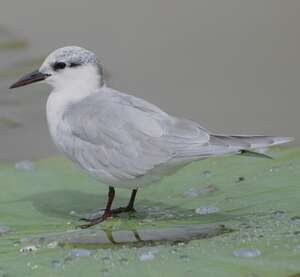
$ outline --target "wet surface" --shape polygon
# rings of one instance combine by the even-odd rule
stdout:
[[[82,230],[56,234],[46,234],[46,235],[23,239],[20,244],[29,245],[35,245],[36,248],[46,244],[49,249],[53,245],[64,247],[97,249],[98,248],[109,248],[119,246],[137,246],[141,247],[145,245],[155,245],[169,243],[188,242],[194,240],[210,238],[234,231],[222,225],[212,224],[214,225],[190,225],[173,228],[168,228],[148,229],[115,231],[111,230]]]
[[[34,170],[17,170],[14,163],[0,167],[1,183],[3,192],[0,196],[1,224],[10,228],[9,232],[0,237],[0,269],[9,276],[77,276],[82,268],[92,276],[136,276],[136,272],[144,272],[150,276],[155,276],[164,271],[170,276],[205,276],[208,271],[213,272],[214,276],[263,276],[278,277],[287,276],[299,271],[300,240],[299,199],[299,148],[271,152],[278,158],[272,161],[266,160],[227,158],[215,160],[209,160],[194,164],[154,186],[141,190],[135,206],[137,212],[132,214],[122,214],[88,230],[80,230],[75,228],[82,223],[79,218],[83,216],[96,216],[105,205],[107,194],[107,187],[99,185],[97,181],[84,174],[64,159],[58,158],[34,162]],[[118,189],[114,208],[126,204],[130,195],[130,191]],[[199,214],[194,211],[199,208],[204,208],[205,214]],[[219,208],[217,212],[207,213],[210,207]],[[236,183],[236,179],[241,176],[245,177],[244,181]],[[211,172],[209,177],[202,173],[206,171]]]

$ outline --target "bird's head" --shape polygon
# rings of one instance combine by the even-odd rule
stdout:
[[[36,82],[45,82],[51,85],[54,89],[54,91],[68,89],[77,88],[75,89],[81,88],[85,89],[98,87],[103,85],[103,71],[101,63],[98,60],[95,54],[90,51],[78,46],[68,46],[60,48],[49,54],[43,63],[40,68],[26,75],[9,87],[11,88],[15,88],[27,85]]]

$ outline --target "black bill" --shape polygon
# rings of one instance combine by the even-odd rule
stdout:
[[[50,76],[49,74],[45,74],[40,72],[41,71],[36,70],[30,73],[31,74],[26,75],[20,79],[15,83],[10,86],[9,88],[11,89],[27,85],[32,83],[37,82],[44,80],[49,76]]]

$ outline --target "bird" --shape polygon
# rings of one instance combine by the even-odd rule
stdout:
[[[231,155],[270,157],[256,151],[258,149],[290,142],[292,138],[288,137],[257,135],[229,135],[213,133],[193,121],[172,116],[155,105],[135,96],[113,89],[106,85],[103,75],[104,70],[102,63],[93,52],[78,46],[68,46],[57,49],[49,54],[39,68],[31,73],[26,75],[9,87],[11,89],[37,82],[45,82],[51,86],[52,90],[48,97],[46,106],[47,120],[50,134],[57,148],[76,164],[94,176],[108,187],[107,203],[101,214],[93,218],[82,218],[87,222],[79,227],[86,229],[123,212],[135,212],[134,203],[138,189],[150,184],[157,183],[163,177],[173,174],[181,168],[193,162],[209,158]],[[112,206],[115,195],[115,188],[126,188],[131,189],[131,196],[127,206],[113,209]]]

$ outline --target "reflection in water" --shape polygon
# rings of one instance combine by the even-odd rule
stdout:
[[[95,249],[98,248],[110,248],[116,246],[121,246],[125,245],[132,246],[140,246],[167,243],[187,242],[192,240],[209,238],[233,231],[220,224],[212,224],[208,225],[189,225],[170,228],[131,230],[125,230],[113,231],[112,229],[98,230],[81,230],[55,234],[49,234],[42,236],[23,239],[21,244],[28,245],[37,245],[37,246],[53,244],[55,242],[62,247],[83,248]]]

